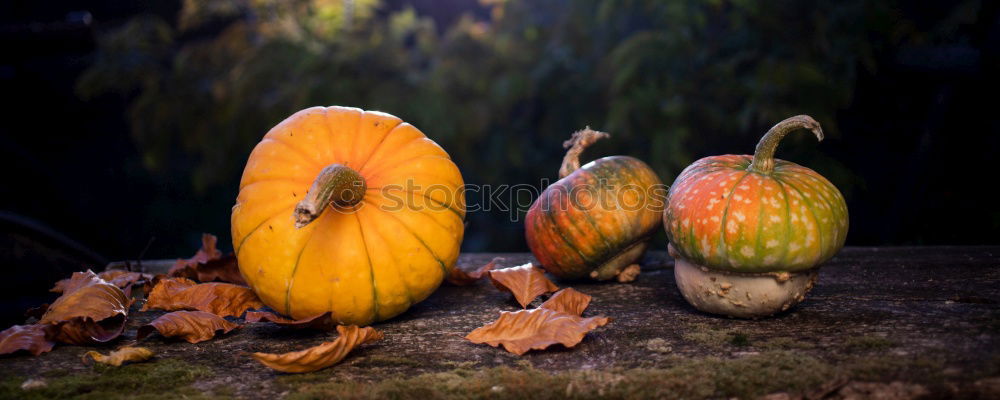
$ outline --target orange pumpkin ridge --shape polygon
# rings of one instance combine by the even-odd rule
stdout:
[[[241,179],[240,191],[232,215],[232,236],[240,268],[248,283],[266,305],[297,319],[330,312],[338,323],[363,325],[391,318],[432,293],[455,264],[463,236],[465,211],[462,175],[445,151],[417,129],[389,114],[337,106],[310,108],[297,112],[271,129],[252,151]]]
[[[843,197],[829,181],[808,168],[772,157],[779,141],[791,130],[801,127],[812,129],[821,140],[823,134],[817,123],[809,117],[797,116],[782,122],[759,142],[755,156],[714,156],[701,159],[684,170],[671,188],[664,218],[670,240],[678,253],[695,263],[742,272],[797,271],[812,268],[833,256],[846,239],[847,217]]]
[[[544,190],[529,209],[525,219],[526,239],[531,251],[547,271],[563,279],[589,278],[603,280],[615,278],[624,268],[636,262],[648,246],[648,239],[660,225],[663,202],[653,203],[649,193],[662,186],[658,177],[645,163],[628,156],[613,156],[601,158],[580,166],[579,156],[585,148],[598,139],[609,137],[606,133],[594,131],[588,128],[575,133],[564,145],[569,148],[559,172],[560,179]],[[643,205],[634,211],[625,207]],[[626,189],[639,189],[633,193]]]

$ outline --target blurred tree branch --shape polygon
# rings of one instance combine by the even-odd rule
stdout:
[[[451,152],[470,183],[533,182],[556,174],[561,142],[569,133],[587,124],[612,133],[614,139],[598,145],[602,152],[628,154],[646,159],[667,183],[694,159],[736,148],[747,152],[767,127],[789,115],[807,113],[817,118],[832,137],[838,136],[836,113],[851,104],[859,69],[878,69],[879,54],[886,48],[907,41],[932,41],[934,35],[948,35],[978,8],[979,1],[968,1],[929,33],[919,33],[895,11],[893,2],[865,0],[767,1],[722,0],[702,1],[606,0],[483,0],[480,4],[491,9],[489,21],[468,16],[443,29],[408,8],[380,14],[378,0],[186,0],[176,22],[140,16],[101,37],[98,59],[78,81],[78,93],[90,97],[113,92],[129,97],[132,133],[151,170],[166,173],[194,170],[191,180],[197,190],[219,185],[235,186],[243,159],[267,129],[298,109],[314,105],[342,104],[389,111],[419,126]],[[848,194],[859,178],[837,161],[817,155],[813,146],[787,146],[778,155],[795,160],[813,156],[815,165]]]

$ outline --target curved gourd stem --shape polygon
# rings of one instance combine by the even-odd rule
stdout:
[[[809,129],[814,133],[819,141],[823,141],[824,135],[819,123],[814,119],[807,115],[798,115],[786,119],[773,126],[761,139],[757,145],[752,162],[747,169],[764,174],[772,173],[775,162],[774,155],[779,142],[789,133],[798,129]]]
[[[563,143],[564,148],[569,149],[564,157],[559,173],[560,180],[580,168],[579,155],[588,147],[598,140],[609,137],[608,133],[593,130],[588,127],[584,129],[573,133],[572,137]]]
[[[367,186],[364,178],[356,171],[342,164],[333,164],[324,168],[318,175],[304,198],[296,205],[293,215],[295,222],[296,228],[301,228],[307,225],[319,217],[328,205],[336,207],[350,207],[359,203],[364,197]]]

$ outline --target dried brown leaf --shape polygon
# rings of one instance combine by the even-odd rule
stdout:
[[[148,295],[157,284],[162,280],[167,278],[166,274],[155,274],[152,278],[144,283],[141,287],[146,296],[148,297]]]
[[[557,291],[559,288],[548,279],[546,277],[541,269],[536,268],[531,262],[520,266],[509,268],[489,271],[490,278],[495,287],[502,291],[511,292],[522,307],[526,307],[537,297],[542,294]]]
[[[217,281],[243,285],[247,284],[238,267],[237,259],[232,252],[220,258],[211,260],[205,263],[192,263],[186,260],[178,260],[168,273],[167,275],[171,277],[182,277],[202,282],[208,282]]]
[[[153,277],[153,275],[144,273],[120,270],[110,270],[99,273],[98,276],[116,286],[123,289],[130,286],[143,284],[150,281]]]
[[[84,272],[76,272],[72,274],[70,278],[63,279],[57,282],[50,290],[50,292],[57,293],[64,293],[78,289],[80,286],[84,286],[90,283],[89,280],[82,278],[90,276],[88,273],[93,274],[91,270]]]
[[[50,323],[68,320],[74,317],[81,316],[89,317],[96,320],[100,320],[121,314],[126,314],[129,301],[121,289],[100,278],[91,271],[74,273],[70,281],[66,286],[66,291],[50,306],[42,317],[40,323]]]
[[[579,343],[588,332],[600,326],[606,325],[611,319],[604,317],[597,317],[585,318],[544,308],[538,308],[530,310],[521,310],[514,312],[502,312],[500,317],[492,323],[476,329],[465,337],[475,343],[485,343],[495,347],[502,345],[508,351],[518,355],[522,355],[532,349],[539,350],[544,349],[554,344],[561,344],[567,347],[572,347]]]
[[[84,354],[83,360],[86,365],[88,357],[95,362],[118,367],[127,362],[132,363],[145,361],[151,358],[154,354],[150,349],[142,347],[123,347],[105,356],[96,351],[89,351]]]
[[[222,256],[222,252],[216,248],[217,242],[217,237],[211,234],[203,233],[202,236],[202,246],[193,257],[187,260],[196,263],[205,263],[211,260],[220,258]]]
[[[124,291],[100,278],[91,271],[74,273],[64,288],[64,293],[50,306],[40,319],[38,323],[56,326],[58,330],[55,339],[60,342],[75,344],[89,344],[106,342],[119,336],[124,329],[126,316],[131,303]]]
[[[227,333],[239,327],[238,324],[228,321],[214,314],[201,311],[177,311],[163,315],[146,325],[141,326],[137,331],[137,339],[141,340],[150,335],[154,330],[166,337],[178,337],[190,343],[196,343],[212,339],[218,331]]]
[[[243,285],[247,284],[239,270],[236,257],[232,252],[224,256],[216,248],[217,238],[213,235],[205,233],[202,237],[203,245],[191,259],[178,259],[167,275],[171,277],[181,277],[203,282],[219,281]]]
[[[75,317],[65,321],[56,322],[52,324],[56,329],[55,341],[62,343],[83,345],[105,343],[117,338],[123,333],[126,326],[126,317],[122,315],[98,321],[88,317]]]
[[[46,352],[51,351],[54,346],[53,336],[56,328],[50,325],[42,324],[34,324],[32,325],[16,325],[0,332],[0,355],[13,353],[19,351],[27,351],[36,356]]]
[[[231,316],[240,317],[247,309],[260,308],[264,306],[254,292],[247,287],[224,283],[197,283],[185,278],[165,278],[160,280],[150,292],[142,311],[157,309],[168,311],[189,310],[196,310],[212,313],[222,317]]]
[[[295,328],[309,328],[327,331],[332,331],[338,326],[337,322],[333,320],[332,313],[328,312],[308,318],[298,320],[294,320],[283,317],[274,313],[261,311],[248,311],[245,316],[245,321],[249,323],[265,322],[269,322],[284,326]]]
[[[345,358],[348,353],[359,345],[382,339],[383,334],[370,327],[361,328],[352,325],[350,326],[338,326],[337,329],[340,335],[336,340],[303,350],[281,354],[259,353],[252,353],[251,356],[258,361],[268,367],[282,372],[295,373],[313,372],[333,365]]]
[[[456,265],[446,278],[447,282],[457,286],[465,286],[474,283],[483,277],[488,272],[494,269],[502,258],[498,257],[493,259],[488,263],[471,272],[467,272]]]
[[[581,316],[584,310],[588,307],[592,297],[588,295],[571,288],[567,288],[559,291],[539,306],[539,308],[545,308],[564,313]]]
[[[117,270],[108,270],[97,274],[98,277],[120,288],[125,288],[131,285],[145,282],[151,280],[153,275],[141,273],[115,269]],[[59,293],[63,293],[70,289],[75,289],[75,287],[70,286],[73,279],[72,277],[56,282],[49,292]]]

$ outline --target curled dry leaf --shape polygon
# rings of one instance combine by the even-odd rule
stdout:
[[[96,351],[89,351],[84,354],[83,360],[86,365],[88,357],[95,362],[118,367],[127,362],[133,363],[146,361],[151,358],[154,354],[150,349],[142,347],[123,347],[105,356]]]
[[[135,285],[140,285],[150,281],[153,277],[153,275],[144,273],[120,270],[112,270],[101,272],[98,276],[116,286],[123,289]]]
[[[131,285],[144,283],[152,279],[153,275],[116,269],[100,272],[97,276],[111,284],[123,289]],[[70,285],[73,277],[58,281],[50,291],[56,293],[63,293],[70,289],[76,289]]]
[[[65,291],[47,310],[40,319],[38,323],[56,326],[57,330],[55,337],[56,341],[73,344],[90,344],[110,341],[120,335],[124,329],[126,317],[131,303],[123,290],[103,280],[91,271],[74,273],[70,280],[65,286]]]
[[[148,297],[148,295],[157,284],[161,281],[168,278],[166,274],[159,273],[161,274],[156,274],[149,280],[144,283],[141,287],[144,293],[144,297]]]
[[[157,309],[168,311],[187,310],[196,310],[212,313],[222,317],[231,316],[239,317],[247,310],[253,308],[259,308],[264,306],[254,292],[247,287],[224,283],[205,283],[199,284],[185,278],[164,278],[159,281],[150,292],[142,311]]]
[[[446,278],[447,282],[457,286],[464,286],[469,285],[479,280],[488,272],[494,269],[502,258],[498,257],[493,259],[488,263],[471,272],[468,272],[462,269],[457,265],[454,267]]]
[[[55,344],[51,339],[54,335],[55,327],[51,325],[41,324],[35,324],[31,325],[16,325],[0,332],[0,355],[13,353],[19,351],[27,351],[36,356],[46,352],[51,351]]]
[[[211,260],[220,258],[223,253],[216,248],[217,242],[217,237],[211,234],[203,233],[202,236],[202,246],[195,254],[192,258],[182,261],[188,261],[194,263],[205,263]]]
[[[40,322],[45,323],[50,323],[67,320],[73,317],[82,316],[90,317],[96,320],[100,320],[120,314],[127,313],[128,300],[121,289],[103,280],[91,271],[74,273],[70,281],[66,286],[66,290],[46,311],[43,315]]]
[[[338,326],[337,329],[340,335],[336,340],[300,351],[281,354],[259,353],[252,353],[251,356],[258,361],[268,367],[282,372],[295,373],[313,372],[333,365],[342,360],[352,350],[360,345],[382,339],[383,334],[370,327],[361,328],[352,325],[350,326]]]
[[[581,316],[584,310],[588,307],[592,297],[588,295],[571,288],[567,288],[559,291],[539,306],[539,308],[544,308],[572,315]]]
[[[217,237],[207,233],[202,236],[202,246],[191,259],[178,259],[167,275],[171,277],[181,277],[203,282],[219,281],[243,285],[247,284],[239,270],[236,257],[232,252],[224,256],[216,249]]]
[[[546,277],[541,269],[536,268],[531,262],[520,266],[509,268],[489,271],[490,278],[495,287],[502,291],[511,292],[522,307],[527,307],[535,298],[544,293],[553,292],[560,289]]]
[[[478,328],[465,337],[474,343],[485,343],[495,347],[502,345],[508,351],[518,355],[522,355],[532,349],[539,350],[544,349],[554,344],[561,344],[567,347],[572,347],[579,343],[588,332],[600,326],[606,325],[611,319],[604,317],[597,317],[585,318],[545,308],[538,308],[530,310],[521,310],[514,312],[502,312],[500,317],[492,323]]]
[[[75,317],[65,321],[61,321],[51,324],[56,328],[55,341],[62,343],[84,345],[110,342],[120,336],[124,331],[126,324],[126,317],[123,315],[98,321],[88,317]]]
[[[90,283],[88,279],[82,279],[85,277],[89,277],[89,275],[94,275],[92,271],[89,270],[85,272],[74,272],[70,277],[56,282],[54,286],[50,290],[50,292],[57,293],[64,293],[76,290],[77,289]]]
[[[196,343],[212,339],[218,331],[227,333],[239,327],[238,324],[228,321],[214,314],[201,311],[177,311],[163,315],[146,325],[140,327],[137,331],[137,339],[141,340],[150,335],[154,330],[166,337],[178,337],[190,343]]]
[[[249,323],[264,322],[269,322],[284,326],[295,328],[308,328],[326,331],[332,331],[338,326],[337,322],[333,320],[332,313],[328,312],[308,318],[298,320],[294,320],[283,317],[274,313],[261,311],[248,311],[245,316],[245,321]]]

